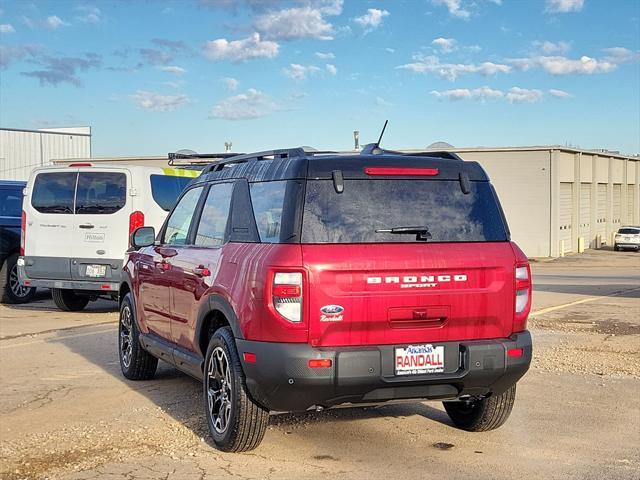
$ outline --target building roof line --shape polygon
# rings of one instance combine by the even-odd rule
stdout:
[[[57,131],[49,130],[45,129],[39,130],[14,128],[0,127],[0,131],[9,131],[18,132],[33,133],[42,134],[65,135],[86,137],[90,137],[93,135],[90,133],[81,133]],[[88,128],[86,127],[60,127],[63,128]]]

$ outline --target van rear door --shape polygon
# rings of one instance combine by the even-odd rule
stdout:
[[[88,167],[79,169],[76,194],[74,223],[72,236],[73,246],[71,273],[73,279],[82,280],[110,279],[113,270],[120,268],[129,240],[129,219],[133,210],[131,198],[128,193],[131,183],[131,172],[127,169],[116,169]]]

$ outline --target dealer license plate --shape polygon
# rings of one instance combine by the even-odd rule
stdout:
[[[91,277],[104,277],[106,274],[106,265],[87,265],[86,270],[86,276]]]
[[[444,372],[444,345],[436,346],[429,344],[423,345],[412,345],[404,347],[395,347],[395,375],[412,375],[438,373]]]

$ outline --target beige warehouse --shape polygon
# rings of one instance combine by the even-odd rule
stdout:
[[[612,245],[612,234],[623,225],[640,225],[640,158],[606,151],[594,151],[558,146],[540,146],[536,147],[450,148],[464,159],[478,161],[488,173],[499,195],[513,238],[529,257],[557,257],[563,253],[578,252],[581,244],[586,248],[595,248],[602,244]],[[88,160],[95,163],[132,164],[167,167],[167,157],[120,157]],[[74,160],[58,160],[53,163],[70,163]],[[417,149],[405,149],[404,151],[421,151]]]

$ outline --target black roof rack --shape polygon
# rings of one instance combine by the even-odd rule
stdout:
[[[173,166],[176,160],[196,160],[190,163],[210,163],[206,160],[217,159],[223,159],[230,158],[235,156],[242,155],[241,153],[233,153],[229,152],[219,153],[213,153],[199,154],[195,152],[185,151],[180,151],[176,152],[170,152],[167,154],[169,161],[169,165]]]
[[[462,160],[456,153],[447,151],[433,151],[411,152],[406,152],[382,149],[377,144],[373,143],[364,146],[360,153],[362,155],[368,154],[369,155],[380,155],[385,154],[389,155],[412,156],[417,156],[437,158],[443,158],[455,160]]]

